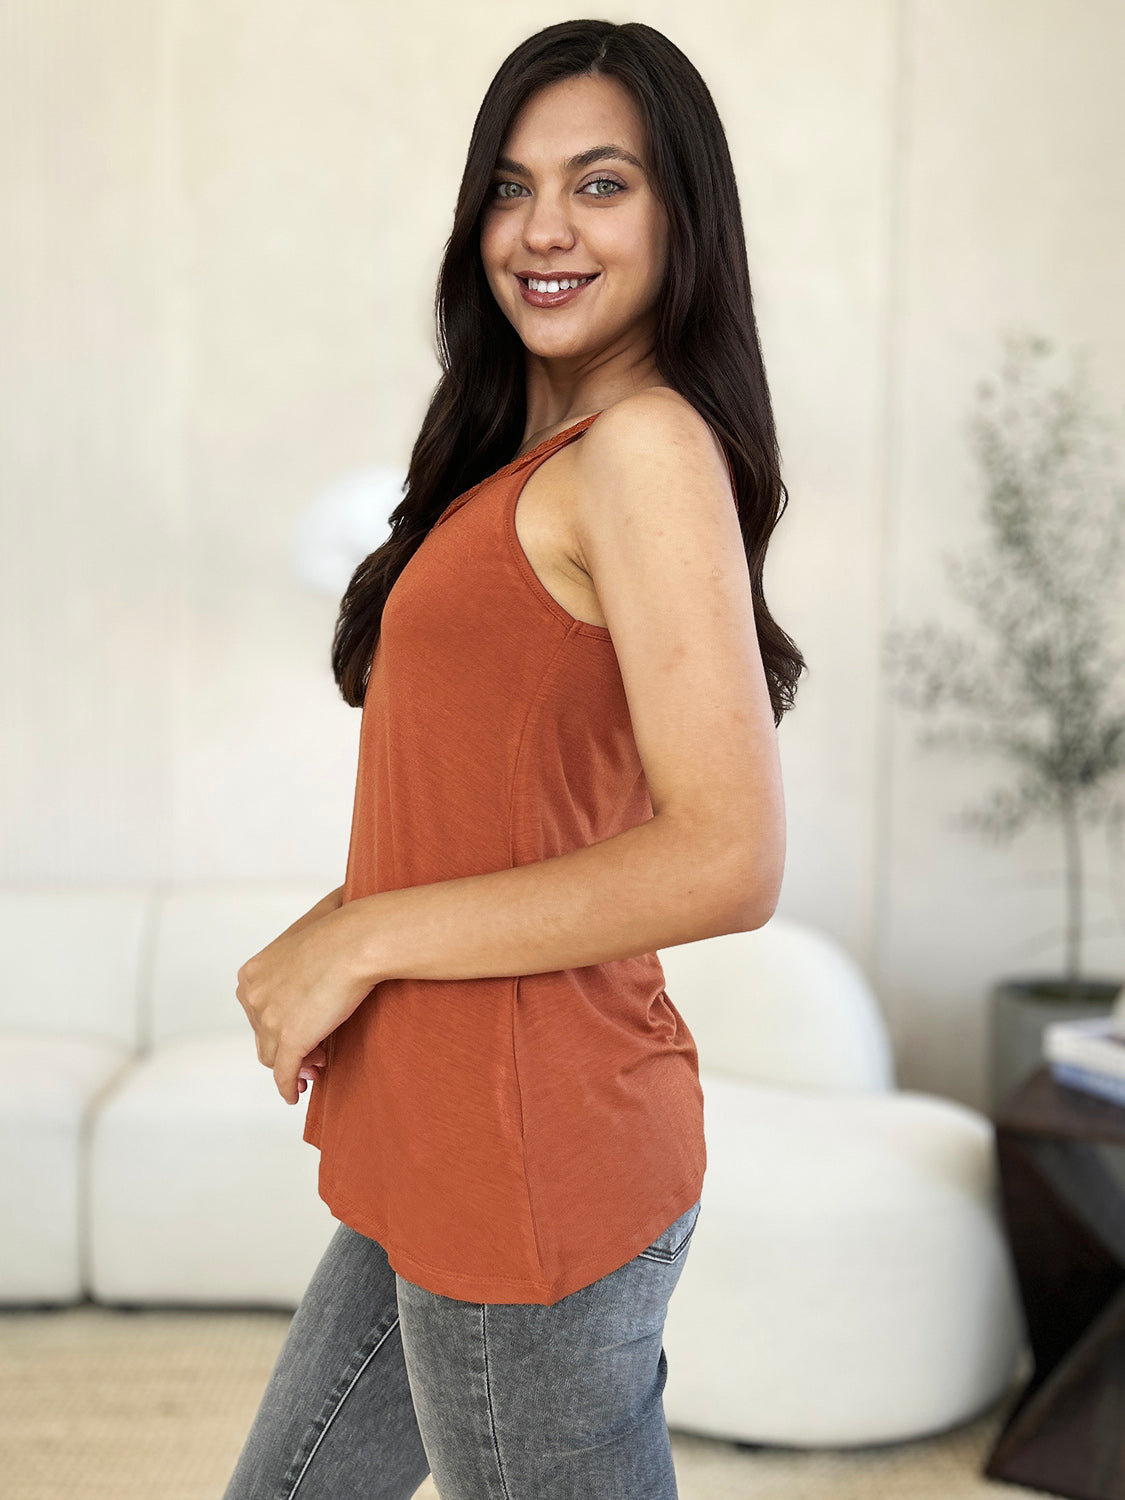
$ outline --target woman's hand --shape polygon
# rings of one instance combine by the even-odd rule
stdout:
[[[298,1102],[304,1078],[316,1077],[315,1069],[328,1061],[322,1041],[357,1008],[373,987],[370,978],[358,976],[349,961],[351,954],[344,940],[345,927],[341,924],[339,892],[334,892],[238,969],[236,995],[255,1031],[258,1061],[273,1070],[278,1090],[290,1105]]]

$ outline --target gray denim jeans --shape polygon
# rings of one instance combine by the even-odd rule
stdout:
[[[698,1201],[630,1262],[554,1304],[477,1304],[428,1292],[395,1273],[381,1244],[340,1223],[293,1317],[223,1500],[409,1500],[432,1471],[441,1500],[676,1500],[677,1490],[662,1395],[668,1370],[662,1339],[668,1303],[680,1276],[701,1206]]]

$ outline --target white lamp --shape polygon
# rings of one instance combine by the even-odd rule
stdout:
[[[359,563],[391,534],[386,520],[403,498],[406,472],[397,466],[380,464],[348,473],[326,486],[300,511],[290,538],[290,565],[295,576],[308,589],[341,597]]]

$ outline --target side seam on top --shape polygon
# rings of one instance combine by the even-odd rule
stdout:
[[[529,730],[546,695],[545,688],[569,638],[569,631],[560,638],[545,666],[526,710],[511,764],[511,781],[507,814],[507,838],[509,866],[516,867],[517,853],[515,847],[514,824],[520,773]],[[515,1014],[519,999],[519,976],[513,976],[514,980],[509,996],[509,1018],[511,1037],[513,1075],[520,1107],[520,1154],[528,1214],[540,1283],[545,1275],[540,1237],[535,1215],[527,1156],[526,1116],[524,1106],[524,1094],[516,1045],[516,1025]]]

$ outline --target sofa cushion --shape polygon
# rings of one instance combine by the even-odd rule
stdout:
[[[0,1218],[0,1300],[11,1303],[75,1301],[85,1296],[82,1255],[86,1151],[90,1121],[104,1092],[128,1069],[132,1053],[124,1046],[98,1038],[0,1034],[0,1069],[5,1083],[0,1095],[0,1179],[4,1188],[4,1211]]]

